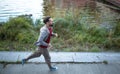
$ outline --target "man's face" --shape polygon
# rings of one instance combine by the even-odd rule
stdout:
[[[53,20],[54,19],[50,18],[48,24],[50,25],[48,26],[53,26]]]

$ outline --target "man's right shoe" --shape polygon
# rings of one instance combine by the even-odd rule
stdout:
[[[51,66],[50,71],[55,71],[59,68],[57,67],[52,67]]]

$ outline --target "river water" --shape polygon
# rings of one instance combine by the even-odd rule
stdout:
[[[112,11],[101,4],[96,2],[93,0],[0,0],[0,22],[4,22],[8,20],[10,16],[11,17],[15,17],[16,16],[23,15],[28,14],[26,15],[32,14],[32,17],[35,21],[35,19],[39,19],[43,17],[44,16],[49,16],[47,15],[54,17],[58,15],[60,15],[60,16],[64,14],[66,11],[64,10],[70,10],[72,7],[72,11],[76,10],[77,8],[77,11],[81,9],[78,9],[87,5],[91,8],[89,9],[96,9],[97,6],[99,9],[99,11],[101,11],[100,15],[98,15],[100,18],[100,20],[104,18],[101,18],[101,16],[108,17],[110,20],[114,17],[112,16],[117,17],[120,17],[118,16],[119,14],[116,15],[115,12],[110,12]],[[75,12],[74,14],[75,14],[79,12]],[[97,17],[96,19],[98,19]],[[115,16],[114,15],[115,13]]]
[[[0,22],[4,22],[8,20],[10,16],[11,17],[14,17],[19,15],[32,14],[33,15],[32,18],[35,19],[41,18],[43,15],[42,10],[43,12],[43,0],[0,0]]]

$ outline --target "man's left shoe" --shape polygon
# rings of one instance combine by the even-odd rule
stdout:
[[[59,68],[57,67],[52,67],[51,66],[50,71],[55,71]]]

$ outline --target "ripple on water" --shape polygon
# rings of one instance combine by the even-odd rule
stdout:
[[[42,10],[43,6],[42,7],[43,0],[0,0],[0,22],[7,21],[9,17],[12,17],[25,14],[32,14],[33,15],[33,19],[36,19],[41,17],[42,16],[43,16]]]

